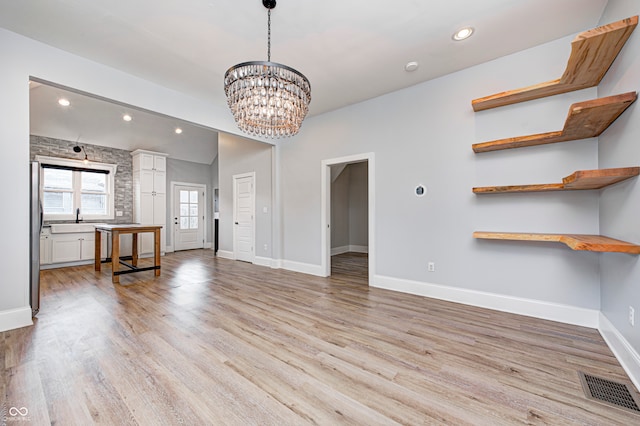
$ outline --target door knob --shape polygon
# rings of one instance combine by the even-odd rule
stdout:
[[[238,225],[238,222],[235,222],[236,225]]]

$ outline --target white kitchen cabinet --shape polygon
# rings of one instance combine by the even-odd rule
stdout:
[[[141,150],[132,151],[133,171],[134,204],[133,212],[134,222],[142,224],[162,226],[161,235],[161,252],[165,253],[166,239],[166,160],[167,154]],[[153,235],[145,233],[139,236],[139,255],[148,255],[153,253]]]
[[[53,234],[49,237],[50,243],[50,263],[63,263],[90,260],[94,260],[95,248],[95,233],[67,233]],[[102,248],[102,252],[106,253],[107,247],[105,238],[101,240]]]

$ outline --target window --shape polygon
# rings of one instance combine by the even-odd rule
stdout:
[[[198,191],[180,190],[180,229],[184,230],[189,229],[198,229]]]
[[[43,210],[45,220],[68,220],[75,219],[77,210],[81,211],[79,217],[84,220],[114,219],[114,177],[117,166],[103,163],[92,163],[85,165],[81,161],[37,156],[36,160],[41,163],[41,183],[40,187]]]

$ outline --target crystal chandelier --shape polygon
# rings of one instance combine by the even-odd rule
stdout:
[[[236,122],[241,130],[252,135],[275,138],[296,135],[308,111],[308,107],[311,100],[311,92],[309,80],[298,71],[285,65],[271,62],[271,11],[276,5],[276,0],[262,0],[263,5],[268,9],[268,60],[244,62],[231,67],[225,74],[224,81],[224,87],[227,101]]]

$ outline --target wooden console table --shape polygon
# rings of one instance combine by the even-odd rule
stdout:
[[[160,276],[160,231],[163,226],[155,225],[125,224],[109,224],[96,226],[95,231],[95,271],[101,271],[101,233],[106,233],[111,234],[112,246],[112,250],[111,257],[106,259],[105,262],[111,262],[112,266],[112,283],[119,283],[119,275],[151,270],[155,270],[155,276]],[[137,268],[138,258],[138,233],[154,232],[154,267]],[[120,257],[120,234],[132,234],[132,249],[131,264],[125,263]],[[120,265],[127,266],[128,270],[120,270]]]

